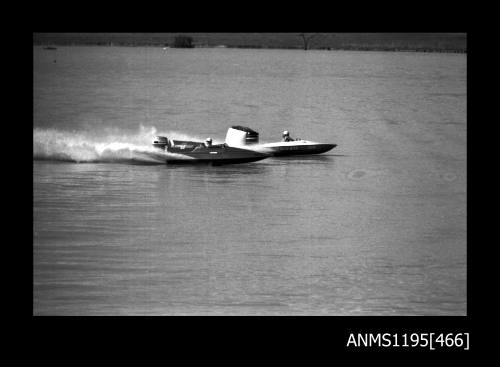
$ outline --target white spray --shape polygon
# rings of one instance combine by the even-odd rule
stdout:
[[[181,140],[203,141],[204,137],[192,136],[173,131],[159,133],[155,127],[148,128],[141,126],[138,133],[123,134],[109,129],[100,134],[94,133],[59,131],[61,130],[34,128],[33,133],[33,160],[65,161],[81,163],[85,162],[128,163],[165,163],[165,158],[173,153],[164,152],[152,147],[151,143],[154,136],[159,135],[165,135],[172,139]]]

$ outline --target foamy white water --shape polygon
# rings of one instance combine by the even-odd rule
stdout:
[[[164,164],[167,156],[181,156],[177,154],[165,152],[152,147],[153,136],[159,135],[155,127],[147,129],[142,126],[137,134],[121,135],[94,135],[84,132],[70,132],[52,129],[45,129],[35,128],[33,132],[33,160],[66,161],[78,163],[145,163],[143,164],[154,163]],[[162,134],[173,139],[203,141],[202,138],[177,132],[170,131]]]

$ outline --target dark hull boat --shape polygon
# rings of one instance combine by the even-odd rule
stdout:
[[[157,136],[153,142],[154,147],[165,150],[168,154],[166,156],[166,162],[169,164],[204,164],[219,165],[254,162],[267,158],[269,154],[262,153],[246,149],[231,147],[226,144],[219,144],[207,146],[202,142],[171,140],[165,137]]]
[[[278,142],[259,144],[259,134],[255,131],[246,127],[240,126],[233,126],[228,129],[226,136],[226,143],[232,147],[239,147],[252,150],[258,152],[269,154],[273,156],[282,156],[301,155],[318,154],[326,152],[336,147],[336,144],[331,144],[321,143],[300,139]]]

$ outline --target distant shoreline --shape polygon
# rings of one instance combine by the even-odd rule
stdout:
[[[446,49],[424,48],[414,48],[386,47],[380,46],[376,47],[366,46],[344,46],[342,47],[325,47],[308,49],[307,51],[368,51],[391,52],[409,52],[432,53],[457,53],[466,54],[468,50],[458,49]],[[61,44],[51,43],[50,45],[33,43],[33,47],[38,47],[49,48],[56,47],[74,47],[89,46],[112,47],[147,47],[173,49],[184,49],[181,47],[162,46],[157,44],[130,44],[110,43],[106,44],[100,43],[95,43]],[[232,49],[245,49],[292,50],[304,51],[301,47],[274,47],[255,45],[219,45],[215,46],[209,45],[196,45],[190,49],[208,48],[215,49],[225,48]]]
[[[206,48],[274,49],[306,50],[384,51],[397,52],[428,52],[451,53],[467,53],[467,33],[462,33],[33,33],[33,45],[50,46],[108,46],[131,47]]]

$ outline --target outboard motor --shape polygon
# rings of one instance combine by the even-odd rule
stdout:
[[[169,142],[167,137],[161,136],[156,136],[153,141],[153,147],[165,150],[165,147],[169,145]]]
[[[239,146],[246,145],[255,144],[259,143],[259,133],[247,127],[239,126],[233,126],[228,129],[225,140],[225,143],[230,146]]]

